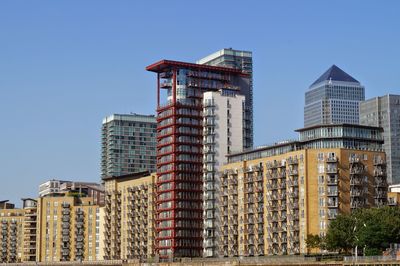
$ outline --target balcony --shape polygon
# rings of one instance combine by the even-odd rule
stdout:
[[[382,169],[375,169],[374,172],[374,176],[377,177],[386,177],[386,171]]]
[[[160,87],[163,88],[171,88],[172,86],[172,82],[160,82]]]
[[[365,183],[364,182],[361,178],[351,178],[350,181],[350,185],[353,186],[361,186]]]
[[[267,162],[266,167],[267,165],[267,169],[271,169],[279,167],[278,166],[278,162],[276,161],[272,161],[274,162]]]
[[[377,191],[379,192],[375,192],[374,198],[377,199],[386,199],[387,197],[387,193],[384,191]]]
[[[286,162],[288,163],[286,164],[293,165],[298,164],[298,158],[296,157],[289,157],[290,158],[287,158]]]
[[[288,173],[289,171],[289,176],[297,176],[298,174],[298,170],[296,169],[289,169]]]
[[[336,190],[329,190],[328,188],[327,195],[329,197],[337,197],[338,195],[338,191]]]
[[[389,206],[396,206],[397,205],[397,201],[396,198],[388,198],[388,202],[387,202]]]
[[[338,184],[338,180],[337,177],[328,177],[326,181],[328,186],[330,186],[334,185],[334,186]]]
[[[361,197],[363,194],[362,190],[351,190],[350,193],[350,197]]]
[[[332,174],[336,174],[338,172],[338,168],[336,167],[326,167],[325,171],[327,172],[325,173]]]
[[[350,170],[350,174],[355,175],[360,175],[364,173],[364,168],[360,167],[351,167]]]
[[[385,161],[381,158],[375,158],[374,160],[374,164],[375,166],[380,165],[385,165]]]
[[[328,201],[327,203],[327,207],[330,208],[338,208],[338,202],[336,201]]]
[[[338,161],[338,160],[337,156],[329,156],[326,158],[326,162],[329,163],[337,163]]]
[[[353,200],[351,199],[350,203],[350,207],[353,209],[361,208],[365,206],[364,202],[363,202],[359,200]]]

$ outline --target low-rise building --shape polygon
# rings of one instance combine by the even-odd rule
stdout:
[[[37,239],[37,200],[29,198],[24,198],[23,201],[24,217],[23,236],[23,254],[22,261],[27,262],[32,261],[36,261]]]
[[[147,171],[135,173],[121,176],[104,178],[105,188],[106,192],[104,214],[104,233],[103,237],[104,255],[104,259],[147,259],[155,256],[155,237],[156,233],[155,228],[155,174],[151,174]]]
[[[37,259],[42,262],[71,261],[86,261],[99,260],[100,222],[99,210],[101,206],[94,204],[92,197],[83,196],[65,193],[67,194],[61,196],[43,197],[38,199],[38,208],[37,213],[38,217],[37,224]]]
[[[36,261],[36,200],[27,198],[22,200],[23,202],[23,208],[15,208],[15,204],[12,204],[7,201],[2,201],[0,205],[0,224],[1,228],[0,239],[0,263],[6,263],[21,262]]]
[[[18,262],[22,261],[22,255],[24,251],[23,241],[24,237],[24,209],[15,209],[13,204],[8,203],[7,201],[3,201],[2,207],[3,207],[0,211],[0,224],[1,228],[0,239],[1,248],[0,253],[0,263],[9,263]]]

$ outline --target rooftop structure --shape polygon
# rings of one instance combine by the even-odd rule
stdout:
[[[62,195],[74,193],[78,194],[85,197],[91,197],[95,204],[104,205],[104,187],[100,184],[93,182],[70,181],[62,180],[57,180],[53,179],[43,183],[39,185],[39,197],[44,197]]]
[[[322,82],[329,81],[339,81],[343,82],[360,83],[356,79],[351,76],[335,65],[332,65],[329,69],[318,78],[310,87],[311,87]]]
[[[292,151],[304,149],[335,148],[355,149],[377,151],[382,151],[383,139],[383,129],[379,127],[345,124],[336,124],[332,125],[317,125],[296,130],[299,134],[299,140],[284,141],[276,143],[272,145],[258,147],[241,152],[229,154],[228,157],[228,162],[232,162],[246,160],[250,160],[260,158],[273,156],[286,153]]]
[[[13,209],[15,208],[15,204],[9,202],[9,200],[4,200],[0,201],[0,209]]]

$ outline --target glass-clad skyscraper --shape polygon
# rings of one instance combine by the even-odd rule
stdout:
[[[350,124],[359,124],[359,102],[365,100],[365,93],[364,88],[358,81],[335,65],[333,65],[311,85],[305,95],[304,120],[304,126],[307,127],[316,125],[345,123]]]
[[[400,183],[400,95],[394,95],[391,94],[373,98],[363,102],[360,105],[360,123],[364,125],[383,127],[384,131],[383,133],[384,139],[383,147],[386,153],[387,167],[387,174],[389,183],[394,184]]]
[[[154,115],[126,114],[114,114],[104,118],[102,126],[102,147],[101,170],[101,178],[115,176],[119,176],[146,170],[154,172],[156,168],[156,119]]]

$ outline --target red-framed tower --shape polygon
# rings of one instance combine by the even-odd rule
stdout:
[[[241,77],[249,76],[236,69],[203,65],[167,60],[162,60],[146,67],[146,70],[157,73],[157,139],[156,224],[156,251],[162,260],[174,257],[202,257],[203,243],[203,154],[202,147],[203,135],[202,131],[203,125],[202,103],[203,93],[207,91],[226,89],[231,90],[240,90]],[[165,104],[160,102],[161,89],[165,89],[167,93]]]

